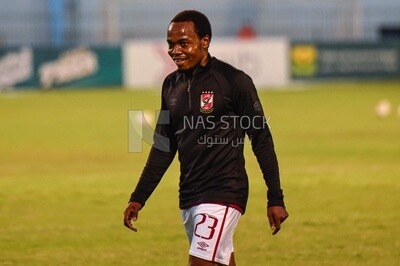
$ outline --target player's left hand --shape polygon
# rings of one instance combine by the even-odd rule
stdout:
[[[287,219],[289,215],[285,208],[281,206],[272,206],[267,208],[267,215],[268,217],[271,230],[273,231],[272,234],[273,235],[277,234],[278,232],[281,228],[281,223],[282,223]]]
[[[135,228],[132,224],[132,220],[135,221],[137,220],[138,216],[138,212],[141,210],[142,206],[140,203],[136,202],[133,201],[132,203],[131,201],[124,212],[124,224],[125,226],[133,231],[137,232],[137,228]]]

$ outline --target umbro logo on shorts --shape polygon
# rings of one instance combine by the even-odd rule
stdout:
[[[204,242],[199,242],[197,243],[199,247],[196,248],[202,250],[204,251],[208,251],[205,249],[210,246],[206,243]]]

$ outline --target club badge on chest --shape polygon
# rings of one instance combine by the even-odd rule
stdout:
[[[214,95],[213,91],[202,91],[200,98],[200,112],[205,113],[211,113],[214,109]]]

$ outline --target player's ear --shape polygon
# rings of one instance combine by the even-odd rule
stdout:
[[[207,35],[205,35],[201,40],[201,44],[203,48],[204,49],[208,49],[210,44],[210,37]]]

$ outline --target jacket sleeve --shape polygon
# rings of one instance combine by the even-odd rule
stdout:
[[[131,195],[129,202],[135,201],[140,203],[143,207],[150,196],[158,185],[166,171],[174,159],[177,149],[175,137],[173,133],[168,110],[163,97],[161,110],[153,137],[154,143],[150,151],[146,164],[139,180],[134,191]]]
[[[242,119],[242,121],[248,121],[248,125],[245,125],[246,132],[251,140],[252,149],[260,166],[266,184],[268,188],[267,196],[268,202],[268,206],[284,206],[283,193],[281,188],[278,163],[276,154],[274,149],[274,145],[271,133],[269,129],[268,120],[265,116],[254,84],[249,76],[243,73],[237,76],[234,83],[234,94],[235,112],[241,117],[246,116],[246,119]]]

